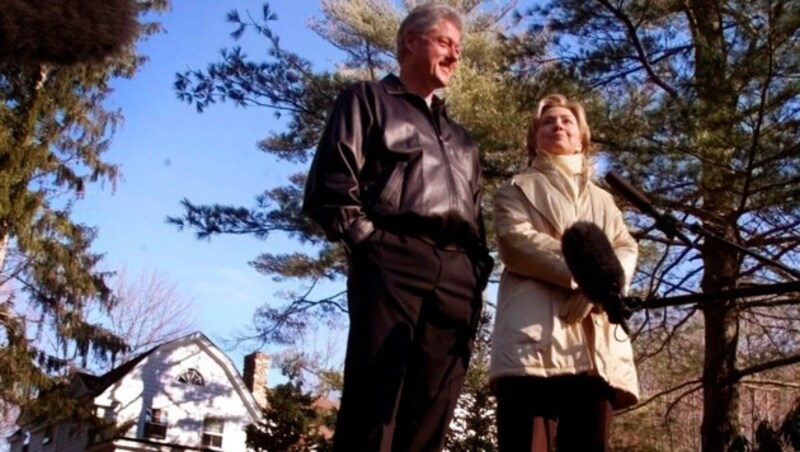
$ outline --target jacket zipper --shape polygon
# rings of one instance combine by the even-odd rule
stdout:
[[[427,110],[428,118],[432,125],[438,141],[445,165],[449,189],[449,200],[451,208],[456,208],[457,204],[455,190],[455,181],[452,172],[452,165],[447,152],[442,135],[440,126],[437,122],[430,107]]]

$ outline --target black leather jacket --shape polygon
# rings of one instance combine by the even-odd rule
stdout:
[[[481,178],[477,147],[465,129],[450,119],[442,102],[434,97],[432,108],[428,108],[423,98],[406,90],[397,76],[389,75],[379,82],[359,82],[344,90],[337,99],[320,142],[307,180],[303,210],[322,227],[330,240],[343,240],[351,246],[364,240],[376,228],[411,234],[428,239],[439,245],[456,245],[472,250],[478,248],[486,250],[480,206]]]

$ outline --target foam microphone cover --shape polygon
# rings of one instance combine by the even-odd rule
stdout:
[[[567,264],[576,282],[588,299],[605,307],[610,303],[620,299],[625,281],[624,271],[611,245],[604,232],[596,224],[589,222],[576,222],[565,231],[562,237],[562,251]]]
[[[0,0],[0,63],[25,64],[56,64],[63,65],[98,62],[131,43],[136,36],[138,27],[136,0]]]

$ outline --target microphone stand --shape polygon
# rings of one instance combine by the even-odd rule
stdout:
[[[698,224],[681,222],[669,213],[663,213],[653,207],[647,198],[633,188],[611,171],[606,176],[606,180],[612,188],[630,201],[642,211],[655,219],[655,227],[671,238],[677,237],[691,248],[700,249],[696,241],[692,241],[680,232],[679,228],[687,229],[693,233],[708,240],[713,240],[739,252],[747,255],[764,264],[780,270],[793,277],[796,281],[765,285],[756,285],[728,290],[671,297],[661,299],[655,298],[644,302],[638,297],[624,297],[623,304],[632,311],[648,308],[657,308],[714,301],[726,300],[763,295],[778,294],[800,291],[800,272],[789,267],[778,261],[766,257],[745,248],[720,236],[710,232]]]
[[[766,265],[779,269],[792,276],[797,280],[800,280],[800,272],[787,266],[780,262],[766,257],[745,248],[720,236],[714,234],[706,230],[701,226],[695,223],[684,225],[692,232],[702,236],[707,239],[712,239],[727,246],[751,257]]]
[[[800,281],[794,281],[790,282],[764,285],[755,285],[728,290],[685,295],[662,298],[656,297],[643,302],[640,298],[634,297],[628,297],[622,300],[635,310],[646,308],[659,308],[677,306],[689,304],[698,304],[713,301],[720,301],[764,295],[774,295],[795,292],[800,292]]]

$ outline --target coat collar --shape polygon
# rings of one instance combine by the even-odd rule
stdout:
[[[532,161],[528,171],[538,172],[544,175],[554,187],[565,196],[569,202],[578,202],[581,198],[585,196],[591,168],[591,165],[584,156],[583,170],[578,179],[578,193],[577,200],[572,194],[572,189],[569,187],[570,181],[568,181],[569,176],[559,169],[550,156],[545,153],[539,153]]]
[[[419,97],[419,95],[408,90],[399,78],[394,73],[389,73],[379,82],[388,94],[405,96],[404,95]],[[440,110],[446,116],[448,115],[445,107],[445,103],[443,99],[434,94],[431,103],[431,110],[435,111]]]
[[[530,163],[530,166],[527,170],[533,169],[539,171],[548,175],[548,177],[554,177],[563,174],[557,167],[550,156],[544,152],[539,152]],[[587,159],[584,154],[583,170],[582,168],[581,187],[582,189],[588,181],[591,174],[592,165],[588,158]]]
[[[588,169],[584,170],[580,183],[581,187],[580,194],[577,199],[573,198],[567,184],[566,176],[559,170],[547,156],[537,155],[527,169],[512,177],[511,183],[519,188],[528,201],[550,224],[556,230],[562,232],[573,223],[581,219],[582,212],[594,205],[598,200],[594,193],[595,187],[589,182]]]

